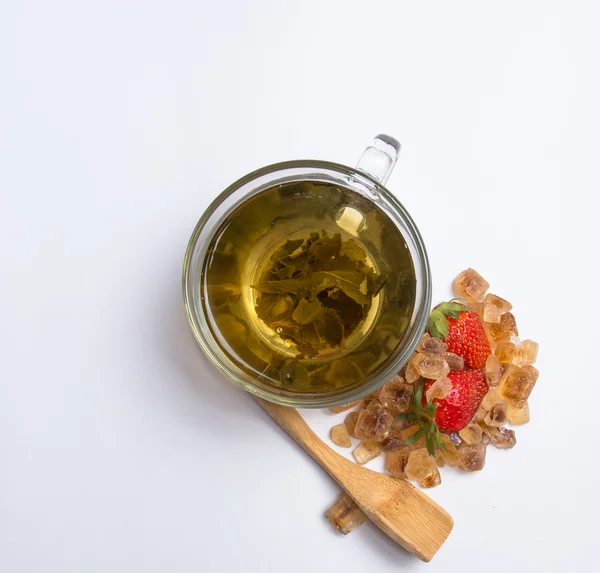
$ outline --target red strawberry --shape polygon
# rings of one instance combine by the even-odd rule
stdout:
[[[432,312],[429,319],[428,328],[431,336],[445,340],[448,345],[448,351],[463,357],[466,365],[471,368],[485,368],[486,361],[491,352],[491,348],[479,316],[461,303],[450,301],[438,305]]]
[[[472,420],[488,390],[485,369],[461,370],[452,371],[447,375],[453,385],[448,395],[443,399],[434,398],[430,403],[426,401],[426,392],[435,381],[430,379],[425,381],[424,385],[418,384],[413,394],[410,413],[397,414],[396,417],[418,425],[419,429],[406,441],[406,445],[416,442],[423,435],[429,455],[435,455],[435,444],[442,448],[440,432],[451,433],[461,430]]]
[[[442,399],[432,399],[433,404],[437,404],[433,417],[433,421],[442,432],[449,433],[457,432],[462,429],[472,420],[488,390],[485,369],[452,371],[447,375],[452,383],[452,387],[448,395]],[[435,380],[427,380],[424,385],[423,400],[422,407],[426,406],[425,393]]]

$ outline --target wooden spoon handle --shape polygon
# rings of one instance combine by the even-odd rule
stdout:
[[[330,463],[333,456],[346,460],[324,443],[311,429],[296,409],[277,405],[262,399],[257,399],[261,405],[279,425],[333,477],[337,480],[337,476],[331,470]]]
[[[406,481],[375,472],[351,462],[331,449],[318,438],[295,409],[277,405],[258,399],[259,403],[282,427],[297,442],[322,466],[355,501],[367,516],[372,521],[402,547],[424,561],[429,561],[445,541],[453,526],[453,520],[443,509],[427,496]]]

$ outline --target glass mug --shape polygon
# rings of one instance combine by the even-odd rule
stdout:
[[[378,135],[364,152],[355,168],[325,161],[309,160],[297,160],[270,165],[247,175],[235,182],[216,198],[201,217],[193,232],[184,258],[183,275],[183,290],[184,302],[192,332],[203,351],[215,366],[231,380],[256,396],[281,405],[309,408],[326,408],[351,402],[374,392],[397,373],[408,361],[425,330],[431,306],[431,274],[427,255],[421,235],[409,214],[398,200],[384,187],[396,163],[400,149],[398,141],[388,135]],[[303,393],[265,383],[243,369],[225,353],[213,331],[214,326],[201,291],[202,274],[209,247],[215,235],[229,215],[241,204],[265,190],[283,184],[297,182],[323,182],[353,191],[381,209],[401,233],[412,258],[416,283],[414,303],[406,330],[385,361],[372,373],[355,386],[335,389],[327,392]]]

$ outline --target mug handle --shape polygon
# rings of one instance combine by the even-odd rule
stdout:
[[[393,137],[384,134],[380,134],[375,137],[371,146],[367,147],[358,162],[356,168],[377,180],[381,185],[385,185],[391,174],[398,158],[401,147],[400,143]]]

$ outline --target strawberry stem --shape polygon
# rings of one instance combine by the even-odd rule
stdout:
[[[420,428],[406,441],[406,445],[410,445],[416,442],[421,436],[425,436],[426,449],[431,456],[435,456],[435,449],[436,445],[441,449],[445,449],[441,441],[440,431],[434,420],[437,405],[430,400],[424,408],[422,404],[423,388],[423,384],[419,384],[413,394],[412,401],[412,412],[405,414],[397,414],[396,417],[402,420],[415,422]]]

